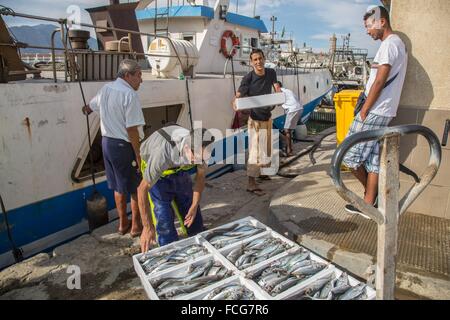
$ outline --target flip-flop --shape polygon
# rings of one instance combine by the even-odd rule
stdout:
[[[266,175],[262,175],[258,177],[259,179],[264,180],[270,180],[272,179],[268,176]]]
[[[262,196],[266,194],[262,189],[258,188],[254,189],[246,189],[246,191],[254,194],[258,196]]]

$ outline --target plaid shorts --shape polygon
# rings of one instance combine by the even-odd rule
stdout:
[[[379,142],[375,140],[365,142],[354,145],[344,156],[343,162],[348,168],[356,169],[363,164],[367,172],[375,173],[379,174]],[[388,126],[393,117],[386,117],[370,113],[363,122],[359,112],[355,117],[348,132],[347,137],[355,133],[364,131],[380,129]]]

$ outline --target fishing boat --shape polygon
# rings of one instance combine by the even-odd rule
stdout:
[[[258,47],[260,35],[268,31],[261,19],[228,12],[229,0],[216,0],[210,7],[207,1],[194,1],[181,5],[156,8],[152,0],[129,4],[114,4],[87,10],[93,15],[99,16],[91,27],[96,27],[97,39],[103,39],[104,46],[110,33],[121,32],[126,39],[115,39],[118,51],[76,49],[60,48],[66,58],[66,68],[62,71],[42,71],[39,79],[31,78],[29,74],[37,74],[37,70],[20,73],[9,73],[10,77],[29,73],[25,80],[8,80],[0,85],[0,134],[1,138],[0,169],[0,194],[5,205],[8,221],[0,220],[0,269],[15,263],[14,246],[20,249],[22,257],[28,257],[89,232],[85,200],[92,192],[92,182],[90,178],[89,151],[93,155],[97,188],[107,199],[110,221],[117,217],[113,194],[107,187],[102,156],[99,118],[95,115],[88,117],[94,143],[89,147],[85,116],[81,113],[82,99],[77,77],[81,77],[82,88],[88,101],[106,83],[113,80],[120,60],[129,57],[138,58],[143,68],[143,82],[138,92],[146,122],[144,129],[145,137],[171,122],[190,128],[199,120],[203,127],[216,130],[222,134],[222,139],[216,140],[208,174],[212,176],[232,165],[228,160],[235,157],[237,141],[245,141],[246,133],[245,126],[232,129],[235,113],[231,107],[233,97],[243,75],[250,70],[249,55],[252,47]],[[284,85],[300,95],[304,108],[302,119],[306,121],[313,110],[332,87],[331,75],[327,68],[298,72],[288,68],[279,75]],[[129,29],[105,22],[100,15],[124,5],[135,14],[136,22],[130,21],[127,26],[136,23],[138,27]],[[54,22],[61,25],[59,32],[67,36],[63,19],[39,17],[14,12],[15,16]],[[274,128],[282,128],[285,116],[282,108],[278,106],[273,111]],[[70,67],[75,62],[78,66],[79,74],[72,74]],[[17,43],[12,42],[0,47],[17,49]],[[224,53],[224,47],[235,54],[231,60]],[[123,51],[121,45],[128,39],[129,48]],[[161,28],[161,21],[171,22]]]

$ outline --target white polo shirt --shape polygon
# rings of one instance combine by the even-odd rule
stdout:
[[[405,45],[398,35],[394,34],[390,34],[381,44],[373,61],[376,65],[390,64],[391,68],[387,81],[392,78],[398,73],[397,77],[387,87],[382,90],[380,95],[370,110],[371,113],[386,117],[394,117],[396,116],[407,67],[407,54]],[[367,97],[376,77],[378,69],[376,68],[371,68],[369,79],[365,91]]]
[[[287,112],[294,112],[299,111],[303,109],[302,105],[300,101],[294,93],[290,90],[282,87],[281,90],[285,95],[285,102],[282,106],[286,111]]]
[[[122,78],[118,78],[113,82],[106,84],[89,103],[90,108],[94,111],[100,113],[101,131],[102,136],[124,140],[130,142],[128,137],[127,128],[135,126],[141,126],[145,125],[145,120],[137,92]]]

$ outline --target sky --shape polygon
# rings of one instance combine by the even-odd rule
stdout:
[[[280,35],[283,28],[285,28],[285,38],[291,34],[297,46],[302,47],[305,42],[307,47],[312,47],[315,52],[328,52],[329,40],[333,33],[337,36],[338,45],[342,45],[342,36],[350,33],[350,45],[359,48],[366,48],[369,52],[369,57],[373,57],[381,42],[375,41],[365,33],[362,17],[369,6],[382,4],[379,0],[230,0],[229,11],[253,17],[254,3],[256,2],[255,14],[261,16],[269,32],[272,28],[271,15],[276,16],[275,29]],[[68,16],[67,10],[74,12],[73,8],[80,8],[82,22],[91,23],[88,13],[82,9],[109,4],[108,0],[19,0],[0,0],[0,5],[12,8],[16,12],[59,18]],[[20,18],[5,17],[5,22],[10,26],[40,24],[40,21]],[[180,4],[183,0],[172,0],[173,5]],[[167,4],[166,0],[162,0],[158,3]],[[209,0],[210,7],[215,1]],[[120,2],[129,2],[125,0]]]

